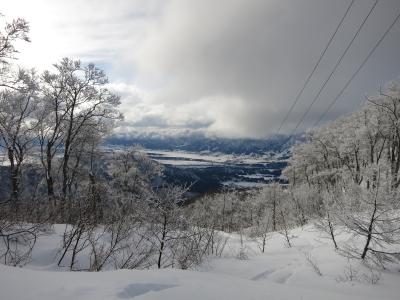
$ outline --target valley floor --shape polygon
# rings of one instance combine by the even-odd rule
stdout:
[[[399,266],[386,271],[376,269],[372,270],[356,261],[349,261],[335,252],[328,239],[324,238],[310,226],[296,229],[291,233],[298,238],[293,239],[293,247],[287,248],[281,235],[276,232],[268,241],[266,252],[261,254],[255,242],[248,240],[243,251],[247,259],[237,259],[240,247],[240,237],[234,234],[230,234],[224,257],[210,259],[195,271],[170,269],[156,270],[123,270],[92,273],[86,272],[60,272],[52,263],[62,228],[56,226],[55,233],[40,239],[34,252],[31,263],[23,268],[17,268],[0,265],[0,299],[36,299],[40,300],[61,299],[231,299],[300,299],[308,300],[337,299],[399,299],[400,291],[400,277]],[[371,273],[380,279],[375,285],[367,282],[371,280]],[[316,264],[322,275],[317,274],[310,261]],[[350,281],[348,276],[350,268],[355,279]],[[341,238],[351,238],[346,235]]]

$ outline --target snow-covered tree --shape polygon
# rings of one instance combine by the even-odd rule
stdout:
[[[309,133],[306,143],[296,145],[293,150],[293,155],[284,173],[289,180],[295,195],[300,195],[295,191],[297,187],[305,186],[318,192],[321,197],[309,197],[310,204],[306,204],[306,213],[310,215],[320,215],[321,218],[317,225],[332,238],[335,248],[342,248],[337,243],[335,235],[340,225],[353,233],[357,239],[364,238],[363,247],[359,249],[353,245],[343,245],[343,249],[349,254],[363,259],[370,258],[379,263],[399,257],[398,252],[389,250],[393,244],[399,244],[398,236],[400,228],[400,220],[398,216],[398,201],[395,200],[399,192],[400,150],[400,84],[395,82],[391,82],[376,96],[367,98],[367,102],[363,109],[341,118]]]

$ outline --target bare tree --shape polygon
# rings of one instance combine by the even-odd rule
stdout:
[[[33,147],[35,137],[34,132],[38,122],[34,118],[34,113],[36,109],[38,99],[37,94],[38,92],[37,77],[34,71],[25,71],[21,70],[19,76],[24,79],[24,88],[16,90],[5,89],[0,92],[0,147],[4,148],[7,154],[9,164],[10,174],[11,190],[10,199],[16,204],[19,196],[21,175],[23,163],[29,150]]]
[[[270,215],[267,213],[265,213],[262,218],[253,229],[251,233],[252,237],[254,238],[258,245],[262,253],[264,253],[266,248],[268,237],[269,239],[269,234],[272,228],[270,219],[271,219]]]
[[[358,186],[347,186],[345,195],[341,204],[340,217],[342,222],[346,228],[356,235],[358,239],[363,238],[364,240],[361,247],[357,244],[353,245],[346,245],[345,253],[353,257],[359,258],[363,260],[370,259],[376,263],[383,266],[387,262],[394,262],[400,260],[400,253],[395,251],[390,251],[391,246],[400,244],[400,218],[395,212],[400,208],[397,198],[397,193],[390,189],[391,184],[390,180],[383,185],[380,168],[376,171],[377,176],[374,183],[374,188],[368,189],[363,189]]]
[[[6,23],[4,29],[0,31],[0,87],[6,87],[14,89],[18,86],[15,85],[20,82],[20,78],[13,76],[10,72],[10,60],[15,59],[14,55],[18,52],[15,46],[16,41],[23,40],[29,42],[29,27],[28,22],[21,18],[19,18]],[[0,14],[0,18],[3,18],[4,16]]]
[[[181,208],[177,205],[183,200],[183,196],[186,191],[186,189],[176,186],[165,185],[157,189],[151,199],[148,207],[149,211],[147,215],[150,227],[149,232],[157,245],[158,251],[157,267],[168,266],[163,260],[164,256],[172,255],[172,253],[168,253],[172,247],[172,243],[180,239],[182,231],[185,227],[183,215]]]
[[[18,52],[15,47],[15,42],[18,40],[23,40],[29,42],[30,40],[28,35],[29,31],[29,26],[27,21],[21,18],[18,18],[9,23],[6,23],[5,28],[0,33],[0,64],[8,63],[7,59],[13,58],[13,55]]]
[[[65,57],[60,63],[55,65],[56,73],[51,75],[48,73],[44,75],[44,79],[50,87],[50,92],[46,93],[53,108],[53,117],[50,139],[45,138],[47,144],[46,148],[54,146],[55,141],[58,141],[59,134],[62,134],[62,144],[63,150],[61,166],[61,192],[63,199],[67,198],[68,191],[73,183],[74,163],[71,164],[71,159],[74,150],[79,149],[79,143],[85,140],[80,138],[82,133],[88,130],[92,132],[96,131],[106,133],[108,129],[108,125],[112,125],[114,120],[119,120],[122,116],[116,109],[120,102],[118,97],[104,87],[108,81],[106,76],[103,71],[99,69],[93,64],[83,66],[80,61],[74,61]],[[48,154],[46,149],[46,168],[48,169],[54,150]]]
[[[54,166],[54,159],[57,153],[61,151],[63,145],[63,141],[65,130],[65,125],[68,108],[66,105],[66,97],[65,93],[66,87],[66,78],[61,74],[53,74],[46,70],[41,77],[41,85],[42,101],[37,114],[40,121],[38,128],[38,137],[40,148],[40,156],[42,165],[44,169],[45,177],[47,185],[47,192],[50,199],[54,197],[55,193]]]
[[[329,192],[324,192],[322,196],[324,205],[323,210],[323,215],[315,221],[315,225],[316,229],[322,232],[328,236],[331,240],[333,244],[335,250],[339,250],[337,239],[337,235],[341,232],[340,227],[341,224],[337,214],[338,214],[339,210],[337,206],[340,201],[337,201],[341,196],[340,192],[335,192],[331,191]]]

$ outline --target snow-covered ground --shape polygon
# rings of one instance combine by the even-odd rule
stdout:
[[[293,248],[287,248],[281,235],[276,233],[269,239],[265,253],[261,254],[255,242],[247,239],[245,250],[248,259],[240,260],[236,257],[240,248],[240,239],[238,235],[230,234],[224,257],[210,259],[196,270],[189,271],[185,270],[167,269],[105,271],[96,273],[82,272],[59,272],[53,262],[62,229],[62,226],[56,226],[55,232],[48,236],[40,238],[30,263],[25,268],[16,268],[0,265],[0,299],[38,299],[42,300],[59,299],[231,299],[300,299],[308,300],[343,299],[399,299],[400,289],[400,277],[399,268],[385,271],[379,270],[372,271],[381,279],[375,284],[367,283],[371,271],[357,261],[350,261],[334,252],[329,240],[323,238],[310,226],[294,230],[292,234],[298,237],[293,240]],[[351,267],[357,278],[351,282],[346,274]],[[310,264],[310,260],[316,264],[322,275],[318,275]]]
[[[261,188],[267,186],[268,183],[262,182],[258,182],[240,181],[229,180],[227,181],[222,182],[222,185],[229,187],[238,188]]]
[[[163,164],[170,165],[189,166],[202,165],[202,166],[206,165],[215,166],[213,165],[236,164],[244,164],[248,165],[257,164],[266,164],[277,161],[285,161],[279,157],[271,158],[271,154],[259,155],[237,155],[220,153],[202,152],[195,153],[195,152],[180,151],[176,151],[156,150],[145,149],[144,151],[152,158],[157,161]]]

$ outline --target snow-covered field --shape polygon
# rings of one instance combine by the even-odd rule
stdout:
[[[310,226],[296,229],[291,233],[298,237],[293,240],[294,247],[290,248],[284,247],[284,238],[277,232],[269,239],[265,254],[261,254],[255,242],[247,239],[245,250],[248,259],[242,260],[236,258],[240,248],[240,237],[235,234],[230,234],[224,257],[210,259],[196,270],[189,271],[185,270],[167,269],[105,271],[96,273],[82,272],[63,272],[55,267],[54,258],[63,226],[56,226],[54,233],[40,238],[33,254],[32,261],[22,269],[0,265],[0,299],[36,299],[40,300],[61,299],[235,299],[302,299],[306,300],[343,299],[399,299],[400,289],[400,277],[399,268],[385,271],[379,270],[372,271],[380,280],[375,284],[367,283],[371,277],[371,270],[356,261],[350,261],[334,252],[329,240],[323,238]],[[318,275],[312,266],[310,260],[316,264],[322,275]],[[355,278],[352,282],[348,279],[350,267]]]
[[[244,188],[261,188],[268,185],[264,182],[257,182],[239,181],[229,180],[227,181],[222,182],[222,185],[229,187]]]
[[[152,150],[147,149],[143,151],[145,151],[150,157],[159,162],[163,164],[169,165],[186,166],[194,166],[199,165],[204,166],[208,165],[210,166],[232,164],[265,164],[272,161],[268,155],[264,156],[238,155],[227,154],[217,153],[204,153],[202,152],[198,153],[182,151],[174,151]]]

